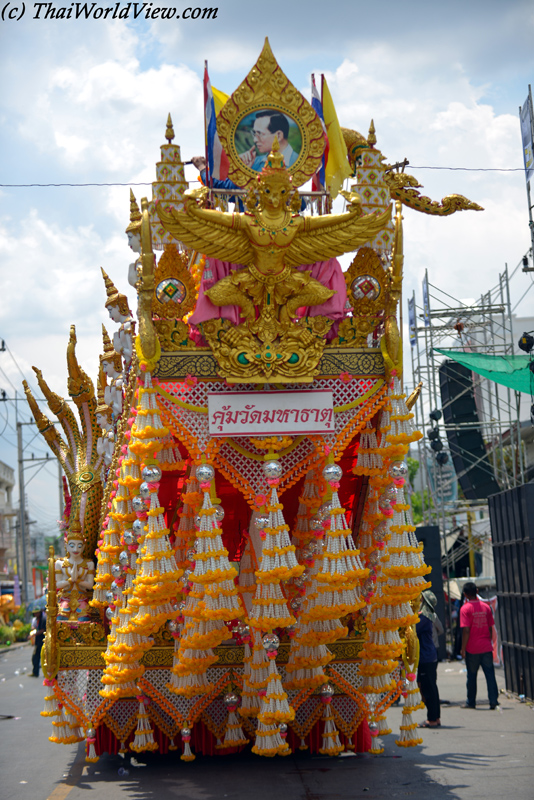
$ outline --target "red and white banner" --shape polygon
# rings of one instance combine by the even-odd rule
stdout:
[[[275,434],[320,434],[334,431],[333,392],[326,390],[300,390],[294,391],[242,392],[218,392],[208,393],[209,432],[213,436],[267,436]]]

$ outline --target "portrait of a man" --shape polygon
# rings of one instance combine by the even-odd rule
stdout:
[[[245,117],[239,125],[238,132],[242,136],[236,136],[236,145],[239,156],[246,166],[258,172],[262,170],[273,145],[274,139],[278,139],[280,150],[287,168],[291,167],[297,160],[301,146],[301,135],[297,126],[287,115],[272,109],[263,109]]]

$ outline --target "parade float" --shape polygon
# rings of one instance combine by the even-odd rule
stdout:
[[[378,148],[373,124],[368,136],[343,129],[345,151],[353,176],[344,213],[332,214],[329,190],[298,191],[321,167],[328,142],[322,119],[282,72],[267,42],[255,66],[217,114],[216,133],[227,160],[231,190],[208,178],[205,186],[189,191],[170,115],[150,200],[131,197],[128,241],[138,257],[128,271],[139,297],[135,321],[125,298],[102,269],[112,335],[105,330],[96,387],[77,362],[74,326],[67,347],[69,403],[52,391],[37,368],[38,384],[58,422],[53,425],[24,386],[37,426],[66,472],[65,555],[50,554],[47,633],[43,653],[46,693],[44,715],[50,718],[53,743],[86,742],[88,762],[105,752],[176,751],[185,762],[198,755],[230,754],[250,745],[259,756],[285,755],[300,748],[333,756],[346,749],[381,753],[388,706],[402,693],[405,698],[399,746],[420,743],[411,712],[422,705],[415,678],[417,647],[414,629],[420,592],[430,584],[404,489],[408,447],[417,437],[402,382],[402,347],[397,317],[403,270],[402,205],[436,215],[476,206],[458,195],[437,203],[419,195],[413,178],[389,166]],[[352,252],[351,266],[343,273],[336,257]],[[255,147],[263,135],[269,147]]]

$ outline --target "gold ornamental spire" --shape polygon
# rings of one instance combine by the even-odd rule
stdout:
[[[130,223],[126,229],[126,233],[137,230],[139,229],[141,221],[141,213],[139,207],[132,189],[130,189]]]
[[[104,348],[104,352],[100,357],[100,362],[108,361],[112,362],[117,372],[121,372],[122,368],[122,360],[120,354],[116,352],[104,325],[102,323],[102,332]]]
[[[169,112],[167,120],[165,137],[170,145],[175,137],[172,120],[171,115]]]
[[[373,118],[370,124],[369,133],[367,138],[368,144],[372,147],[377,143],[376,132]]]
[[[106,308],[111,305],[117,305],[119,294],[115,286],[103,268],[101,266],[102,275],[105,283],[107,298],[105,305]]]
[[[123,316],[131,316],[131,312],[129,308],[126,296],[118,291],[112,281],[102,267],[101,268],[102,275],[105,283],[107,298],[105,305],[105,308],[113,307],[117,307]]]

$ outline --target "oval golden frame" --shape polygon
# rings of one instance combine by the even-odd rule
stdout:
[[[237,152],[235,141],[236,132],[242,119],[255,111],[266,109],[277,110],[291,118],[299,128],[302,140],[302,146],[297,160],[288,170],[295,186],[301,186],[316,172],[320,165],[325,145],[322,125],[313,108],[298,90],[291,83],[279,67],[267,40],[256,63],[245,79],[230,97],[221,110],[217,119],[217,129],[221,143],[229,158],[229,177],[238,187],[246,187],[256,181],[260,173],[245,165]]]

